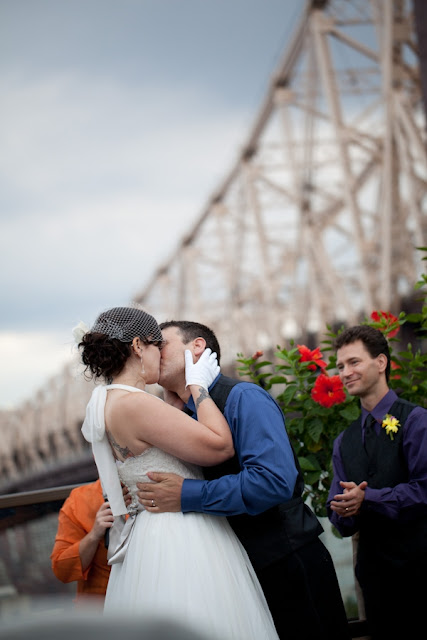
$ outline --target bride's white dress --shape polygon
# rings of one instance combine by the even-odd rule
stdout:
[[[118,609],[149,616],[156,615],[176,619],[197,629],[206,631],[215,638],[243,640],[277,639],[277,635],[261,588],[245,551],[225,518],[196,513],[152,513],[143,511],[137,516],[124,562],[112,566],[105,604],[105,611]],[[121,480],[129,489],[136,504],[136,482],[148,480],[145,475],[149,471],[172,472],[188,478],[202,478],[201,471],[155,448],[150,448],[141,455],[128,459],[118,467]]]
[[[136,516],[124,561],[112,565],[105,601],[105,612],[119,612],[151,618],[155,616],[181,623],[201,632],[205,631],[209,637],[225,640],[279,640],[263,593],[246,552],[225,518],[199,513],[151,513],[143,510]],[[136,482],[149,481],[146,475],[149,471],[172,472],[187,478],[200,479],[204,476],[198,467],[184,462],[152,446],[138,456],[116,463],[121,482],[127,486],[132,496],[132,503],[127,507],[130,513],[138,506]]]

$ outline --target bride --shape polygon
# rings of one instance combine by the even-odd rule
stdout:
[[[91,442],[101,481],[111,506],[109,562],[112,566],[105,602],[105,611],[150,617],[154,615],[184,624],[198,631],[207,631],[214,639],[229,640],[279,640],[270,613],[257,578],[245,551],[225,518],[199,513],[158,513],[145,511],[138,501],[136,482],[148,481],[146,474],[151,471],[173,472],[188,478],[204,478],[198,465],[211,466],[231,458],[234,452],[230,428],[206,390],[220,372],[215,353],[207,349],[195,364],[190,349],[185,352],[186,384],[194,397],[198,421],[143,390],[146,384],[156,383],[159,377],[162,334],[154,318],[138,308],[117,307],[101,313],[91,330],[84,334],[79,344],[86,369],[95,378],[102,378],[108,383],[96,387],[88,404],[82,429],[84,437]],[[129,488],[131,503],[126,507],[123,499],[121,483]]]

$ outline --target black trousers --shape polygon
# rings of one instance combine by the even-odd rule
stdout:
[[[320,540],[316,540],[277,562],[256,572],[274,620],[279,637],[284,640],[350,640],[350,635],[347,618],[334,566],[329,552]]]
[[[427,574],[426,554],[427,550],[420,550],[418,558],[414,558],[412,562],[399,565],[398,561],[382,562],[375,558],[364,558],[363,562],[358,562],[356,573],[363,592],[366,614],[370,636],[374,640],[417,640],[426,636],[426,632]]]

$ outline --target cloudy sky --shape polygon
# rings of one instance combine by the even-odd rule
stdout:
[[[151,278],[156,267],[167,259],[187,230],[196,221],[210,195],[229,171],[259,109],[272,75],[285,50],[304,3],[298,0],[0,0],[0,276],[1,298],[0,331],[0,409],[12,408],[33,395],[72,355],[71,328],[81,320],[91,325],[98,312],[108,307],[127,303]]]

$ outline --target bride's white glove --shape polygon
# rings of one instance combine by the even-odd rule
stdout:
[[[193,354],[189,349],[185,350],[185,372],[186,388],[192,384],[200,386],[207,390],[211,384],[220,372],[220,367],[217,360],[217,354],[214,352],[212,353],[210,348],[207,348],[202,354],[197,362],[193,364]]]

